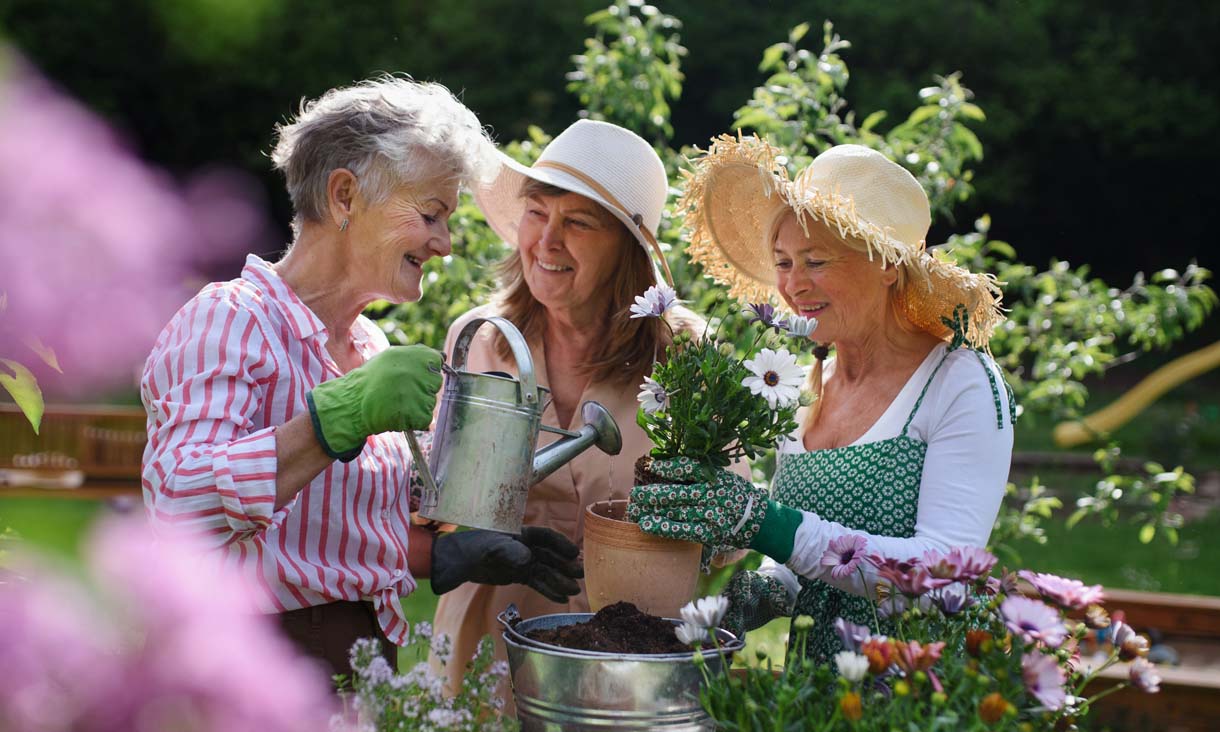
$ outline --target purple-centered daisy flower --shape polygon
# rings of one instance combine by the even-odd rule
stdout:
[[[1056,648],[1062,643],[1067,634],[1067,630],[1058,612],[1043,602],[1017,595],[1006,598],[1000,606],[1000,612],[1007,626],[1014,634],[1018,634],[1028,642],[1040,641],[1049,647]]]
[[[933,591],[932,595],[934,603],[946,615],[954,615],[976,603],[967,586],[961,583],[954,583]]]
[[[1063,670],[1054,657],[1035,652],[1024,655],[1022,659],[1022,675],[1027,691],[1032,695],[1046,708],[1053,711],[1062,708],[1066,700],[1064,685],[1065,678]]]
[[[753,314],[749,321],[751,323],[760,323],[766,328],[772,328],[779,332],[784,331],[786,326],[786,320],[782,314],[777,314],[774,306],[768,303],[758,303],[756,304],[749,304],[747,309],[742,312],[746,315]]]
[[[820,563],[824,567],[829,568],[830,576],[835,579],[841,579],[850,575],[855,572],[862,559],[867,548],[867,540],[862,536],[854,534],[847,534],[832,539],[822,557]]]
[[[1104,599],[1102,585],[1085,586],[1080,580],[1065,578],[1051,574],[1020,570],[1018,576],[1030,583],[1044,599],[1054,603],[1065,609],[1072,610],[1081,610],[1092,604],[1101,603]]]
[[[858,652],[863,644],[871,635],[871,630],[867,626],[857,625],[839,616],[834,622],[834,628],[845,649],[854,652]]]
[[[634,304],[630,306],[630,318],[655,317],[661,317],[670,307],[679,302],[674,289],[663,283],[649,287],[642,296],[636,296]]]

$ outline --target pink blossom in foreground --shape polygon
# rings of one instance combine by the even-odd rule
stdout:
[[[822,557],[820,563],[823,567],[828,568],[832,579],[842,579],[849,576],[855,572],[863,557],[868,545],[866,539],[862,536],[854,534],[848,534],[832,539]]]
[[[1052,711],[1061,709],[1066,701],[1066,693],[1064,688],[1065,678],[1064,672],[1054,657],[1037,652],[1031,652],[1022,656],[1022,674],[1027,691],[1039,701],[1042,706]]]
[[[1146,693],[1159,693],[1159,685],[1162,679],[1155,666],[1145,658],[1137,658],[1131,664],[1129,670],[1129,679],[1134,687]]]
[[[1067,634],[1067,630],[1058,612],[1043,602],[1017,595],[1006,598],[1000,606],[1000,613],[1008,628],[1015,634],[1020,636],[1027,642],[1041,642],[1052,648],[1057,648],[1063,641]]]
[[[952,548],[947,553],[931,550],[925,552],[921,559],[921,563],[928,568],[931,575],[939,580],[946,580],[950,582],[970,582],[988,574],[997,561],[995,556],[981,548],[966,546]]]
[[[327,677],[316,664],[300,657],[275,629],[272,618],[252,613],[244,592],[196,547],[154,540],[142,520],[109,523],[100,529],[86,551],[88,576],[93,592],[51,570],[26,562],[25,579],[0,585],[0,663],[6,671],[6,683],[0,686],[0,729],[113,732],[142,729],[190,729],[195,732],[270,732],[325,729],[333,710]]]
[[[1068,610],[1082,610],[1092,604],[1100,603],[1105,600],[1102,585],[1085,586],[1080,580],[1060,577],[1052,574],[1034,572],[1027,570],[1020,570],[1017,576],[1030,583],[1042,598]]]
[[[242,174],[213,172],[181,188],[166,174],[148,166],[124,147],[103,121],[36,75],[28,66],[0,48],[0,100],[0,291],[7,295],[7,311],[0,315],[0,357],[16,360],[34,371],[44,392],[74,396],[132,384],[162,325],[201,283],[198,268],[231,260],[237,251],[253,248],[268,230],[263,210],[250,202],[251,185]],[[51,369],[25,344],[34,337],[54,352],[62,375]]]

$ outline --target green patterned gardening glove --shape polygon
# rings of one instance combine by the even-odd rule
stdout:
[[[350,461],[360,453],[368,436],[390,431],[423,430],[430,426],[438,392],[442,384],[441,369],[443,358],[439,352],[421,345],[392,347],[376,355],[366,363],[342,376],[322,383],[306,395],[315,435],[327,454],[339,460]]]
[[[729,600],[729,607],[720,626],[740,638],[746,633],[762,626],[779,617],[791,617],[794,607],[794,602],[787,589],[778,579],[755,571],[742,571],[733,575],[722,594]]]
[[[645,532],[670,538],[703,543],[718,548],[754,548],[784,563],[790,556],[796,529],[803,517],[800,513],[769,500],[767,492],[740,476],[718,468],[709,483],[701,465],[690,458],[678,457],[664,460],[653,460],[649,468],[653,474],[671,482],[636,486],[631,492],[628,516]]]

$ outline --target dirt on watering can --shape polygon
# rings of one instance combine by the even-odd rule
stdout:
[[[640,612],[632,603],[620,602],[608,606],[597,612],[590,621],[556,628],[534,630],[527,634],[530,639],[566,648],[612,653],[639,654],[662,654],[686,652],[691,649],[677,638],[674,625],[670,621]]]

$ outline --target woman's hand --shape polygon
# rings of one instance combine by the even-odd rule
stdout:
[[[680,457],[653,461],[648,469],[655,475],[673,483],[660,483],[638,486],[632,489],[627,516],[646,532],[670,538],[696,542],[718,547],[747,547],[760,528],[767,509],[767,493],[740,476],[718,468],[709,481],[702,466],[692,459]]]
[[[733,575],[722,594],[729,600],[729,608],[721,623],[721,627],[739,637],[750,631],[762,626],[776,618],[790,616],[794,608],[794,601],[787,589],[779,580],[756,571],[746,570]]]
[[[519,536],[485,530],[473,530],[444,534],[437,537],[432,550],[431,580],[432,590],[437,594],[443,594],[466,582],[497,585],[525,584],[555,602],[562,602],[581,591],[576,581],[583,577],[583,569],[578,559],[579,549],[563,535],[549,528],[526,526]]]
[[[740,476],[718,468],[709,481],[703,467],[690,458],[678,457],[665,460],[654,460],[649,467],[652,473],[675,483],[657,483],[633,487],[627,514],[645,532],[665,537],[702,543],[722,551],[727,548],[754,548],[784,563],[790,557],[796,530],[802,519],[801,513],[771,501],[766,491]]]
[[[438,392],[442,384],[441,369],[443,358],[439,352],[421,345],[392,347],[378,354],[361,366],[340,377],[320,384],[307,395],[315,435],[328,456],[348,462],[358,455],[368,436],[390,431],[423,430],[430,426]]]

